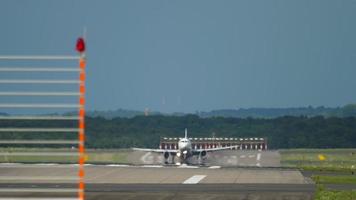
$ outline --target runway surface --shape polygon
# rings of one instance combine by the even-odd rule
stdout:
[[[105,166],[85,165],[86,177],[86,189],[87,199],[108,199],[106,200],[117,199],[176,199],[311,199],[314,191],[314,185],[297,170],[253,168],[248,169],[244,168],[227,168],[214,166],[208,167],[193,167],[189,166],[167,167],[157,165],[143,166],[110,165]],[[0,191],[1,197],[75,197],[77,183],[76,179],[77,171],[77,166],[73,165],[23,164],[0,164]]]
[[[218,166],[206,167],[194,167],[189,166],[167,167],[157,165],[136,166],[114,165],[98,166],[90,165],[85,167],[86,176],[85,183],[113,183],[117,184],[138,183],[161,184],[167,183],[176,184],[180,184],[192,177],[200,175],[205,176],[196,183],[270,183],[303,184],[307,182],[302,174],[297,170],[284,169],[244,168],[218,168]],[[2,164],[0,167],[0,183],[72,183],[76,181],[78,171],[75,165],[45,165],[28,164],[24,165],[18,164],[12,164],[6,165]]]
[[[183,199],[206,199],[210,200],[221,199],[249,199],[258,200],[281,199],[312,199],[315,187],[309,178],[305,178],[298,170],[275,168],[263,168],[267,166],[275,167],[279,166],[279,152],[240,151],[224,151],[219,154],[209,155],[206,161],[207,165],[202,167],[185,165],[177,166],[166,166],[160,165],[160,156],[140,152],[130,156],[131,159],[136,159],[138,166],[113,164],[109,165],[85,165],[86,200],[98,200],[130,199],[134,200],[143,199],[147,200],[154,199],[170,200]],[[0,164],[0,195],[3,199],[7,197],[19,198],[26,197],[63,197],[75,199],[77,191],[77,182],[78,166],[69,164]]]
[[[294,199],[311,199],[314,191],[314,186],[302,184],[220,184],[199,184],[195,185],[169,184],[161,185],[163,184],[87,184],[86,195],[88,200],[135,199],[199,199],[203,200],[208,199],[212,200],[219,199]],[[75,197],[75,193],[16,193],[15,195],[12,193],[2,193],[2,197],[28,197],[29,195],[33,198],[53,197]],[[32,188],[50,188],[54,189],[60,186],[62,188],[71,188],[75,186],[71,184],[34,184]],[[1,188],[21,188],[25,185],[17,184],[4,185],[0,184]]]

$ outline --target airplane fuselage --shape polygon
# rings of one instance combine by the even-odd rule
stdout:
[[[191,141],[187,138],[183,138],[178,141],[178,149],[177,156],[181,158],[185,159],[191,156],[192,154],[192,148]]]

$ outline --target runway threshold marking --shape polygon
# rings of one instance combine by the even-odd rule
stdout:
[[[182,184],[196,184],[200,182],[200,181],[206,177],[206,175],[195,175],[185,180]]]

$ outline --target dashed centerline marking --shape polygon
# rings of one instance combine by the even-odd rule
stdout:
[[[200,182],[200,181],[206,177],[206,175],[195,175],[191,177],[184,181],[182,184],[196,184]]]
[[[259,161],[260,161],[261,155],[261,153],[258,153],[257,156],[256,160]]]
[[[261,153],[258,153],[256,159],[257,163],[256,166],[261,167],[260,161],[261,157]]]

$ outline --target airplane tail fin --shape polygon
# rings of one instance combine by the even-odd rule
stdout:
[[[185,130],[185,138],[187,138],[187,127]]]

